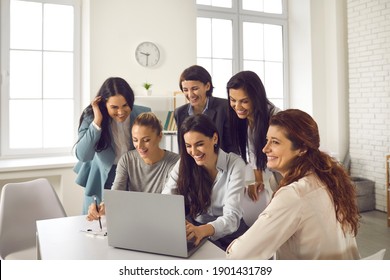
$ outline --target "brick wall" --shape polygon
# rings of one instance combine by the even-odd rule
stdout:
[[[385,170],[385,155],[390,153],[390,0],[347,0],[348,37],[349,91],[350,137],[351,172],[352,176],[364,177],[375,181],[376,210],[386,211]]]

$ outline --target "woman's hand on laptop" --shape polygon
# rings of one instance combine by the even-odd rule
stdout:
[[[213,235],[215,231],[213,226],[209,224],[202,225],[198,226],[196,226],[191,223],[187,221],[186,222],[186,226],[187,240],[193,240],[196,247],[199,244],[203,238],[206,238]]]
[[[91,203],[88,209],[87,219],[88,221],[97,220],[102,216],[105,215],[105,207],[104,202],[101,202],[98,208],[99,208],[98,211],[97,211],[95,203]]]

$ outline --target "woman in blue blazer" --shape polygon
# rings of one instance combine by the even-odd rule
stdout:
[[[78,140],[75,146],[75,150],[76,156],[79,161],[73,169],[77,174],[76,183],[85,187],[83,214],[87,214],[89,206],[93,200],[93,196],[97,197],[99,202],[102,198],[103,188],[110,189],[113,181],[115,177],[116,165],[121,155],[134,148],[132,141],[131,131],[131,127],[135,119],[140,113],[150,111],[150,108],[134,105],[134,93],[130,86],[124,79],[116,77],[111,77],[104,82],[96,96],[91,103],[83,112],[80,118],[78,133]]]

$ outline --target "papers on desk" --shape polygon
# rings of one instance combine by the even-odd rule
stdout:
[[[87,236],[96,237],[101,237],[103,238],[107,236],[107,231],[103,229],[104,230],[100,230],[100,229],[97,231],[90,229],[81,229],[80,231],[85,233]]]
[[[101,221],[102,223],[102,229],[100,229],[99,222],[97,221],[90,221],[86,220],[84,225],[82,226],[84,227],[80,229],[80,231],[88,236],[92,237],[96,237],[105,238],[107,235],[106,219],[102,217]]]

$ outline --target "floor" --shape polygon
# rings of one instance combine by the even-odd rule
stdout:
[[[390,227],[387,226],[387,213],[379,211],[369,211],[367,212],[362,212],[361,215],[362,216],[359,231],[358,229],[357,241],[361,257],[365,257],[370,255],[384,248],[387,248],[385,255],[383,259],[390,260]]]

